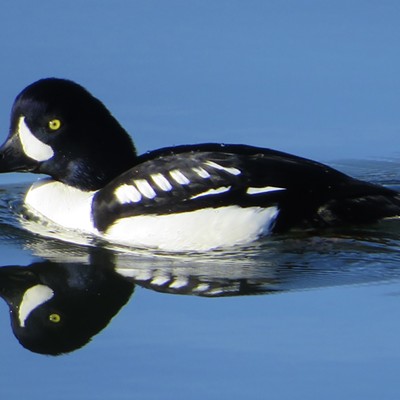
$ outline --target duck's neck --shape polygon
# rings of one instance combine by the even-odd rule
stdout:
[[[47,166],[45,162],[37,172],[51,176],[55,180],[69,186],[86,192],[99,190],[124,172],[132,168],[136,160],[136,153],[134,148],[129,148],[121,151],[121,149],[115,158],[115,153],[111,152],[107,154],[101,154],[100,152],[94,153],[87,157],[76,158],[72,161],[67,157],[59,156],[55,163],[54,159]]]

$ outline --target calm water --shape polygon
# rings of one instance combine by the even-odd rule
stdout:
[[[248,248],[223,253],[170,257],[139,252],[130,255],[117,249],[68,244],[27,231],[38,228],[34,223],[22,228],[18,219],[18,199],[26,187],[27,176],[0,175],[0,266],[0,289],[39,278],[55,283],[61,295],[48,314],[53,316],[60,307],[66,312],[58,325],[80,344],[92,335],[90,343],[64,356],[43,356],[23,348],[13,334],[7,304],[0,299],[0,399],[59,399],[152,399],[267,399],[399,399],[400,276],[399,257],[400,221],[390,221],[378,226],[268,238]],[[400,5],[399,1],[371,2],[355,0],[320,1],[148,0],[91,0],[67,2],[16,0],[0,4],[0,143],[6,138],[12,101],[25,86],[41,78],[53,76],[77,81],[102,100],[131,134],[140,152],[176,144],[207,142],[245,143],[289,152],[321,161],[351,158],[335,166],[360,178],[400,188],[399,136],[400,118]],[[84,339],[74,327],[77,321],[88,330]],[[366,161],[383,155],[397,160]],[[47,332],[42,326],[35,342]]]
[[[61,340],[53,346],[52,332],[45,336],[46,324],[40,324],[38,337],[27,347],[39,345],[40,351],[61,351],[75,339],[81,345],[92,337],[89,343],[67,355],[53,356],[40,355],[22,347],[12,333],[8,308],[4,302],[0,310],[0,350],[3,362],[0,379],[0,392],[7,400],[28,397],[34,399],[104,399],[115,398],[160,399],[167,398],[188,399],[247,398],[302,399],[306,398],[397,399],[400,394],[398,379],[400,357],[398,312],[400,289],[400,221],[388,221],[379,225],[323,232],[297,233],[265,239],[247,248],[201,255],[151,255],[146,252],[127,252],[105,246],[87,246],[71,244],[29,232],[18,219],[18,200],[27,186],[22,184],[1,186],[0,241],[2,261],[0,290],[4,292],[7,286],[37,277],[53,287],[59,297],[50,312],[61,311],[64,324],[60,329],[68,332],[68,344]],[[335,165],[360,177],[395,187],[400,187],[400,177],[397,161],[339,163]],[[27,270],[13,281],[5,276]]]

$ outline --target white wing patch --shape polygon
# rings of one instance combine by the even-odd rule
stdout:
[[[161,190],[166,191],[171,191],[172,189],[172,187],[170,183],[161,173],[159,173],[151,175],[151,177],[154,182]]]
[[[200,176],[200,177],[205,179],[210,178],[210,174],[207,171],[200,167],[198,168],[195,167],[191,169],[193,170],[193,171]]]
[[[18,315],[19,323],[21,327],[25,327],[27,318],[28,318],[32,311],[49,300],[54,296],[53,290],[47,286],[39,284],[28,289],[24,294],[22,300],[18,309]]]
[[[239,169],[231,167],[225,167],[218,164],[212,161],[206,161],[205,164],[215,169],[224,171],[236,176],[240,174],[241,174],[241,171]]]
[[[210,285],[205,283],[200,283],[200,284],[193,288],[192,291],[195,292],[203,292],[209,289],[210,287]]]
[[[117,273],[125,277],[132,278],[139,281],[145,281],[150,280],[153,276],[153,274],[151,270],[137,268],[139,269],[130,268],[118,267],[114,269]]]
[[[186,185],[190,184],[190,180],[180,171],[176,169],[169,172],[170,176],[178,183],[182,185]]]
[[[159,286],[161,286],[168,282],[169,282],[170,279],[169,276],[161,274],[160,275],[154,276],[150,283]]]
[[[264,187],[249,187],[246,191],[246,193],[251,195],[256,194],[266,193],[270,192],[286,190],[285,188],[270,186],[266,186]]]
[[[191,197],[191,199],[193,199],[205,196],[219,194],[229,191],[231,187],[230,186],[228,187],[221,187],[213,189],[210,189],[204,192],[198,194]]]
[[[185,287],[189,284],[189,280],[187,277],[183,276],[179,277],[176,277],[173,282],[169,285],[170,288],[177,289]]]
[[[152,187],[147,180],[143,179],[137,179],[139,180],[135,180],[134,182],[136,186],[143,196],[148,197],[146,198],[153,199],[155,196],[156,198],[156,193]]]
[[[36,161],[40,162],[48,160],[53,157],[54,153],[53,149],[48,145],[44,143],[34,136],[28,127],[25,122],[25,117],[21,116],[19,120],[18,129],[18,134],[24,153],[30,158]]]
[[[142,197],[141,193],[132,185],[123,184],[116,189],[114,193],[117,198],[121,204],[134,203],[141,201]]]

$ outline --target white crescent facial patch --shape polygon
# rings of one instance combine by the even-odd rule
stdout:
[[[25,117],[21,116],[19,120],[18,127],[18,134],[24,153],[30,158],[36,161],[40,162],[48,160],[55,154],[52,148],[35,137],[32,133],[28,127],[25,122]]]
[[[24,294],[20,305],[18,309],[18,314],[19,322],[21,327],[25,327],[26,321],[29,316],[34,309],[43,304],[54,296],[53,290],[48,287],[44,285],[38,284],[28,289]]]

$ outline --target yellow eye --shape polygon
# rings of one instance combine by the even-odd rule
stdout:
[[[48,124],[49,129],[54,131],[58,130],[61,126],[61,121],[58,119],[53,119],[49,121]]]
[[[58,314],[57,314],[54,313],[49,315],[49,320],[54,323],[59,323],[61,320],[61,316]]]

